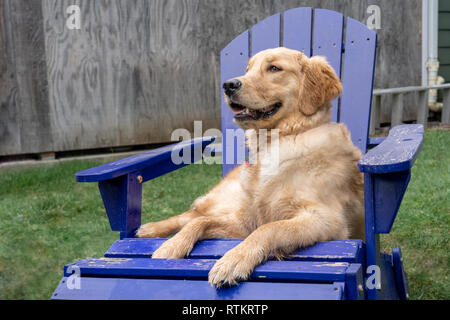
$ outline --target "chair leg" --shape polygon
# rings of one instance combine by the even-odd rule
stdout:
[[[393,248],[392,254],[393,260],[393,264],[395,279],[396,284],[399,297],[402,300],[408,300],[409,297],[408,292],[409,291],[408,284],[407,276],[404,269],[403,264],[402,254],[400,248],[396,247],[397,248]]]

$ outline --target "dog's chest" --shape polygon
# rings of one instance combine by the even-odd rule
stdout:
[[[269,186],[273,181],[280,173],[280,167],[279,150],[269,148],[269,150],[262,151],[257,154],[247,162],[242,171],[241,176],[241,183],[245,190],[249,190],[257,191]]]
[[[256,160],[253,164],[249,163],[243,166],[240,177],[240,181],[242,188],[245,193],[245,204],[246,210],[256,211],[253,222],[255,226],[259,226],[268,222],[285,218],[284,216],[278,216],[279,212],[279,204],[283,199],[284,190],[291,189],[289,185],[293,183],[286,176],[286,161],[289,156],[282,152],[278,148],[268,148],[268,149],[258,153]],[[273,214],[278,211],[277,215]]]
[[[269,143],[265,144],[258,141],[259,145],[258,151],[254,153],[251,148],[249,160],[246,165],[241,176],[241,182],[245,185],[249,185],[260,190],[266,187],[270,187],[283,173],[290,164],[290,160],[299,156],[298,151],[299,146],[294,143],[295,137],[280,139],[279,137],[272,135]],[[255,146],[256,142],[253,143]]]

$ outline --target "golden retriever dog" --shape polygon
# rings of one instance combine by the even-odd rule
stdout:
[[[175,235],[154,252],[153,259],[180,259],[188,255],[198,240],[217,238],[244,238],[246,239],[219,259],[209,273],[209,282],[217,287],[232,285],[249,278],[255,267],[270,258],[283,258],[297,249],[313,245],[317,242],[338,239],[364,239],[363,175],[358,171],[357,164],[362,155],[352,143],[348,129],[343,124],[331,123],[331,101],[341,94],[342,86],[339,78],[323,57],[309,58],[300,52],[284,48],[276,48],[263,51],[251,58],[245,75],[228,81],[224,85],[226,102],[235,115],[234,122],[246,131],[249,148],[256,156],[256,163],[252,165],[241,165],[232,171],[208,193],[195,201],[187,212],[163,221],[145,224],[137,232],[137,237],[163,238]],[[268,146],[276,142],[279,148],[266,148],[259,150],[255,141],[260,138],[259,129],[266,129]],[[275,155],[278,160],[275,166],[271,160]]]

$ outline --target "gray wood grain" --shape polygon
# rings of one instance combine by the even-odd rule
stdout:
[[[11,38],[12,35],[8,3],[3,0],[0,0],[0,152],[7,154],[14,154],[19,153],[21,149],[20,138],[20,118],[18,113],[19,103],[18,87],[16,77],[16,72],[12,47],[13,42]]]
[[[10,26],[8,40],[8,52],[10,61],[14,61],[15,77],[7,77],[7,82],[12,81],[8,86],[15,91],[9,93],[15,96],[14,102],[7,107],[10,114],[16,113],[17,126],[19,127],[20,149],[18,153],[37,153],[53,150],[51,130],[49,122],[49,109],[47,89],[48,84],[46,74],[45,48],[43,36],[41,3],[39,1],[5,0],[4,4],[8,11],[6,19]],[[2,147],[1,154],[6,154]],[[17,86],[13,85],[15,80]]]
[[[419,0],[398,1],[378,0],[287,0],[283,1],[269,0],[81,0],[0,0],[1,15],[0,34],[6,45],[0,44],[0,70],[7,70],[0,75],[1,105],[0,155],[73,150],[165,142],[169,142],[172,131],[180,127],[193,131],[193,120],[203,120],[203,130],[220,127],[220,79],[219,56],[221,49],[238,35],[259,21],[275,13],[301,6],[310,6],[334,10],[363,22],[369,17],[366,11],[370,3],[381,7],[382,29],[378,31],[380,42],[375,80],[375,88],[384,88],[420,85],[421,69],[420,31],[421,7]],[[81,7],[81,30],[66,29],[66,8],[74,3]],[[404,101],[403,121],[415,118],[416,101],[407,94]],[[383,97],[380,122],[390,121],[392,102]],[[3,12],[6,4],[10,11],[8,15]]]
[[[70,150],[94,148],[101,146],[114,146],[118,144],[117,119],[118,121],[117,101],[119,93],[119,69],[121,57],[119,47],[119,27],[120,23],[118,9],[115,1],[82,1],[81,7],[82,30],[71,30],[66,27],[66,8],[75,2],[68,0],[43,0],[42,5],[44,16],[45,41],[47,50],[47,62],[49,85],[49,101],[51,108],[51,124],[55,137],[54,151]]]

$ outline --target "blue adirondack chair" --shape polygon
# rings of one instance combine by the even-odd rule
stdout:
[[[170,260],[151,259],[152,254],[166,239],[135,239],[134,234],[141,222],[141,200],[143,183],[184,166],[171,161],[172,152],[181,153],[190,152],[191,161],[201,160],[201,152],[214,138],[200,138],[168,146],[78,173],[75,178],[80,182],[97,182],[112,229],[120,232],[120,240],[112,244],[103,258],[81,260],[64,267],[64,276],[51,299],[328,299],[406,299],[408,290],[400,248],[394,248],[391,255],[380,252],[379,235],[390,232],[411,175],[411,169],[423,143],[423,127],[419,125],[404,125],[393,128],[387,138],[368,138],[377,40],[376,33],[349,17],[346,24],[346,38],[343,42],[344,18],[342,14],[323,9],[297,8],[267,18],[233,40],[221,53],[221,82],[244,74],[249,57],[264,49],[283,46],[301,51],[308,55],[324,55],[342,78],[344,89],[342,97],[333,103],[333,121],[345,123],[351,132],[353,142],[365,154],[358,166],[365,176],[365,201],[366,241],[345,239],[318,243],[311,247],[298,250],[285,261],[269,261],[256,268],[250,280],[233,287],[217,290],[207,283],[208,272],[217,260],[242,240],[238,239],[219,239],[199,242],[186,259]],[[234,115],[222,101],[222,131],[236,128],[232,121]],[[229,141],[223,136],[223,157],[227,157],[225,145],[235,145],[237,141]],[[223,168],[223,175],[227,174],[235,165],[225,164]],[[77,276],[81,286],[67,285]],[[377,276],[382,286],[377,286]]]

